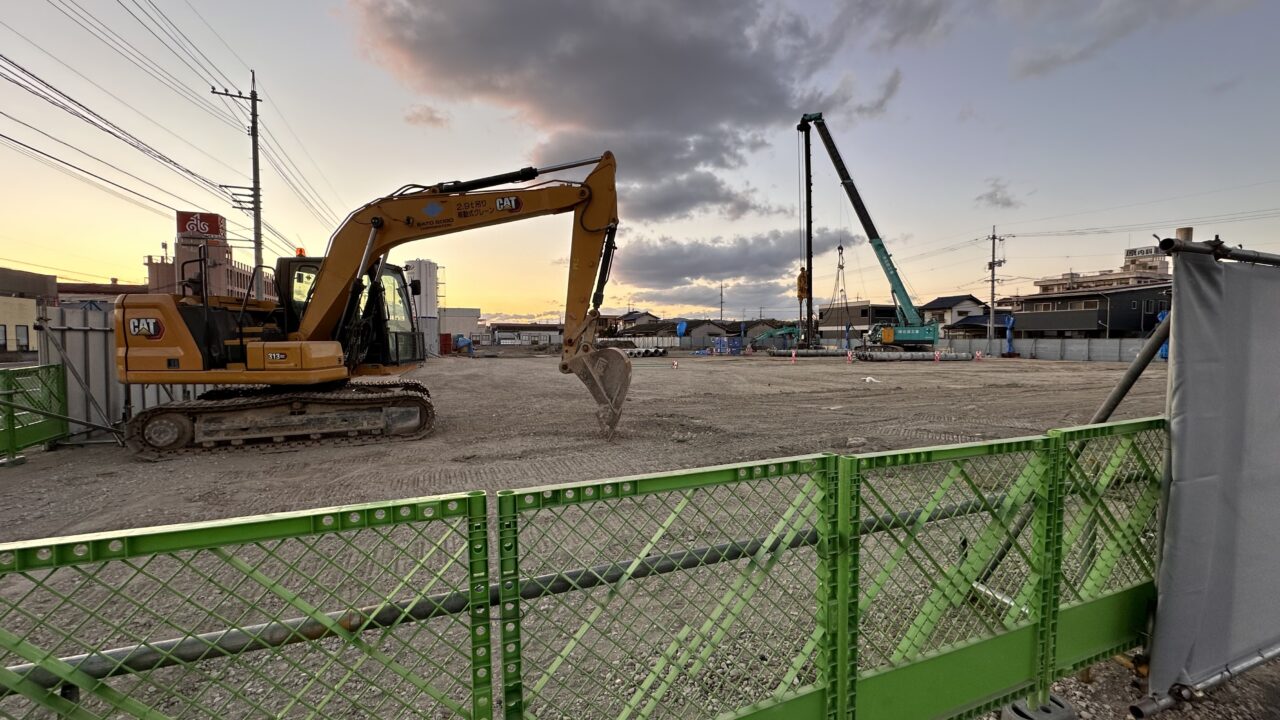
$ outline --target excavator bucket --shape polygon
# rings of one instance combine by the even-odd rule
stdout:
[[[621,351],[615,348],[605,348],[571,358],[568,366],[584,383],[599,406],[597,418],[606,434],[612,434],[620,419],[631,379],[632,371],[630,359]]]

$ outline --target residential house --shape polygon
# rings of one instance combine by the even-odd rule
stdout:
[[[673,318],[675,319],[657,321],[634,326],[626,331],[626,335],[640,337],[677,337],[676,328],[680,322],[686,323],[685,337],[691,338],[693,346],[702,347],[710,343],[710,338],[737,335],[737,332],[729,332],[719,324],[712,320]]]
[[[1168,259],[1154,247],[1126,249],[1123,267],[1119,271],[1105,270],[1089,274],[1069,273],[1035,281],[1039,292],[1014,298],[1015,322],[1015,338],[1110,338],[1143,337],[1156,326],[1160,312],[1169,309],[1173,276],[1168,271]]]
[[[660,319],[657,315],[644,311],[633,310],[621,315],[617,317],[619,331],[623,334],[628,334],[627,331],[636,326],[656,322]]]
[[[989,314],[984,311],[980,314],[965,316],[953,323],[941,327],[947,338],[973,338],[986,339],[989,328]],[[1005,338],[1007,318],[1011,315],[1011,311],[997,309],[994,320],[994,337],[998,339]]]
[[[934,321],[942,328],[944,337],[947,332],[947,327],[957,324],[966,317],[987,313],[987,305],[971,294],[938,297],[918,308],[925,322]]]
[[[40,303],[56,305],[59,301],[56,276],[4,268],[0,268],[0,362],[35,361],[37,347],[36,326]]]
[[[1015,338],[1123,338],[1144,337],[1156,326],[1159,312],[1169,309],[1172,282],[1037,294],[1015,299]]]

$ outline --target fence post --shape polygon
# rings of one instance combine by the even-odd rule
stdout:
[[[1060,592],[1062,567],[1063,513],[1062,500],[1066,476],[1065,443],[1060,435],[1051,435],[1043,441],[1043,452],[1048,454],[1047,470],[1040,484],[1035,512],[1035,542],[1040,568],[1039,611],[1037,627],[1037,650],[1038,658],[1035,691],[1035,703],[1041,705],[1047,703],[1055,674],[1057,630],[1060,607]]]
[[[469,597],[471,644],[471,719],[476,720],[491,720],[493,691],[492,666],[491,610],[489,588],[489,578],[488,497],[482,490],[468,494],[468,543]]]
[[[5,403],[0,409],[3,414],[3,425],[0,429],[3,433],[3,438],[0,438],[0,447],[4,452],[4,457],[0,459],[0,466],[10,466],[22,464],[23,458],[18,455],[16,416],[15,408],[11,405]],[[13,371],[0,370],[0,397],[9,402],[16,401],[16,384]]]
[[[830,720],[850,720],[854,717],[857,667],[857,641],[858,535],[854,530],[856,519],[854,470],[857,458],[829,456],[824,461],[823,521],[819,524],[818,580],[819,584],[819,616],[823,634],[819,657],[820,684],[825,692],[825,719]]]
[[[55,375],[55,382],[56,402],[53,404],[56,412],[65,417],[59,421],[61,430],[61,438],[66,436],[70,433],[69,426],[69,422],[64,418],[69,415],[68,410],[67,385],[66,378],[66,368],[61,364],[53,365],[51,370]]]
[[[502,651],[502,681],[504,704],[504,717],[508,720],[521,720],[524,714],[521,654],[522,649],[520,623],[521,611],[518,533],[519,529],[519,514],[516,493],[505,489],[498,493],[499,549],[499,590],[501,627],[500,636]]]

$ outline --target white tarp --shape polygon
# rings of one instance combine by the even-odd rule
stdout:
[[[1175,258],[1170,377],[1171,458],[1150,680],[1153,695],[1163,695],[1175,684],[1194,686],[1251,660],[1280,643],[1280,268],[1216,261],[1208,256],[1183,253]]]

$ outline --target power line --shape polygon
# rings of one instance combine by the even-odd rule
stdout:
[[[161,123],[66,63],[37,44],[21,32],[1,20],[0,25],[12,32],[31,46],[49,58],[130,110],[157,128],[230,171],[247,178],[243,173],[172,130],[167,126]]]
[[[287,117],[274,101],[273,96],[263,83],[262,88],[262,95],[266,102],[272,105],[288,131],[338,202],[341,207],[348,207],[334,187],[319,165],[311,155],[302,141],[289,123]],[[189,0],[183,1],[191,11],[246,70],[251,70],[248,64]]]
[[[0,139],[21,147],[44,158],[48,159],[71,168],[85,175],[118,189],[175,212],[178,209],[161,201],[107,179],[67,161],[44,152],[4,134],[0,133]]]
[[[148,75],[204,112],[224,123],[234,126],[238,123],[233,116],[189,89],[177,78],[145,55],[134,49],[132,45],[95,16],[72,0],[47,0],[50,4],[95,38]]]

